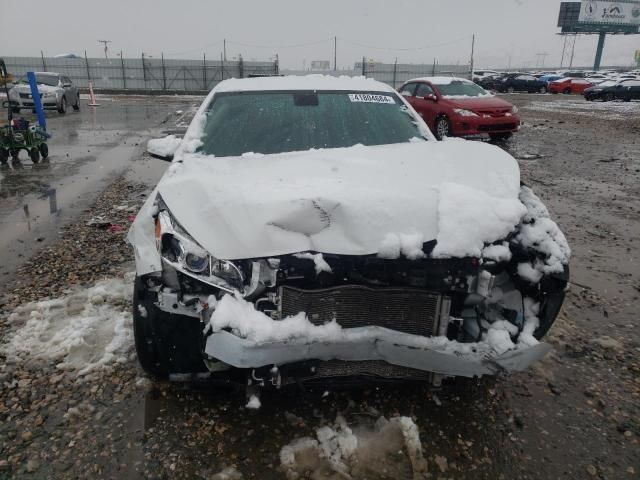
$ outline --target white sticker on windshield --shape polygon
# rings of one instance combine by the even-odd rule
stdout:
[[[395,104],[395,100],[392,96],[371,94],[348,94],[349,98],[351,102],[379,103],[390,104]]]

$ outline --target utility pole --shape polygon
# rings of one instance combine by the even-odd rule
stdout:
[[[573,41],[569,68],[571,69],[573,64],[575,49],[575,45],[577,37],[577,34],[574,34],[574,38]]]
[[[104,48],[105,58],[108,59],[108,44],[113,42],[109,40],[98,40],[98,43],[102,43],[104,46]]]
[[[475,39],[475,34],[473,34],[472,39],[471,54],[470,65],[471,75],[470,79],[473,80],[474,70],[474,59]]]
[[[334,36],[334,71],[337,71],[337,36]]]
[[[227,61],[226,42],[226,39],[223,39],[223,57],[224,61]]]
[[[562,68],[563,66],[565,55],[566,48],[567,42],[567,35],[563,35],[564,39],[563,43],[563,47],[562,51],[560,67]]]
[[[603,53],[606,35],[606,33],[604,32],[600,32],[597,47],[596,55],[594,63],[594,70],[599,70],[600,68]]]

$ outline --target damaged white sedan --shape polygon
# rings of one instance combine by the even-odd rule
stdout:
[[[565,238],[537,196],[521,183],[518,163],[497,146],[462,140],[436,141],[421,118],[392,88],[370,79],[310,76],[228,80],[220,83],[204,101],[181,142],[172,138],[149,143],[149,150],[169,157],[174,149],[173,162],[135,220],[128,237],[135,250],[137,273],[134,297],[134,328],[138,358],[146,371],[159,377],[197,375],[279,386],[293,381],[318,382],[361,379],[437,381],[444,376],[476,376],[523,369],[546,354],[550,347],[540,341],[555,320],[564,299],[570,251]]]

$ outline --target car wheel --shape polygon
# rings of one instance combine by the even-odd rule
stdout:
[[[5,165],[7,162],[9,158],[9,152],[6,148],[2,147],[0,147],[0,164]]]
[[[622,100],[624,100],[624,102],[629,102],[631,101],[631,97],[626,97]]]
[[[76,98],[76,102],[73,106],[73,110],[75,111],[79,111],[80,109],[80,100],[79,93]]]
[[[61,100],[60,104],[58,107],[58,112],[61,114],[65,114],[67,109],[67,102],[66,97],[63,96]]]
[[[12,107],[12,113],[19,114],[20,114],[21,110],[21,108],[17,107]]]
[[[614,94],[609,92],[609,93],[606,94],[603,99],[605,101],[611,101],[615,100],[615,96]]]
[[[10,153],[11,156],[14,161],[18,161],[19,160],[19,156],[20,150],[18,149],[14,149],[16,150],[11,150]]]
[[[540,87],[539,92],[541,94],[546,94],[547,92],[547,88],[545,86],[541,86],[543,87]]]
[[[502,133],[493,133],[489,134],[490,139],[493,141],[498,142],[505,141],[511,138],[513,134],[512,132],[506,132]]]
[[[451,128],[449,120],[445,116],[441,116],[436,120],[435,129],[435,135],[438,140],[442,140],[445,136],[446,137],[450,135],[450,128]]]
[[[29,155],[33,163],[35,164],[39,163],[40,159],[40,153],[38,148],[36,147],[32,147],[29,151]]]
[[[40,154],[44,160],[45,159],[48,158],[49,154],[48,146],[46,143],[42,143],[39,147],[39,150]]]
[[[513,94],[515,91],[514,87],[511,86],[506,89],[507,93]]]
[[[571,90],[568,88],[567,88],[562,92],[565,94],[571,94]]]
[[[156,378],[165,378],[171,373],[195,373],[207,371],[201,356],[201,350],[203,341],[201,324],[199,319],[166,313],[158,308],[154,303],[154,294],[148,291],[142,278],[137,276],[134,284],[133,303],[133,326],[135,346],[139,362],[145,372]]]

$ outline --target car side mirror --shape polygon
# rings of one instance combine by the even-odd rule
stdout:
[[[435,94],[431,93],[429,94],[428,94],[423,97],[425,101],[426,100],[429,101],[437,102],[437,98]]]
[[[166,161],[172,161],[175,153],[182,142],[182,138],[174,135],[169,135],[162,138],[152,139],[147,142],[147,152],[150,156]]]
[[[62,86],[66,88],[69,87],[73,86],[72,85],[71,83],[63,83]]]

